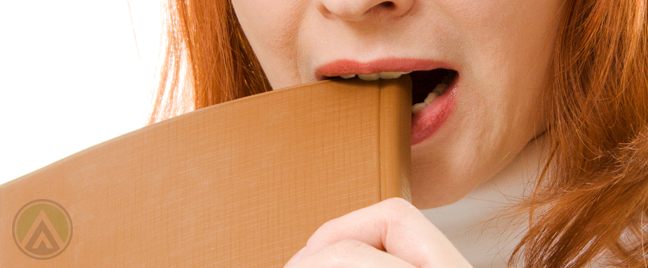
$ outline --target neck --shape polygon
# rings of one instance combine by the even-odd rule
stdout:
[[[467,196],[452,204],[432,209],[422,210],[423,214],[438,228],[442,231],[455,246],[474,266],[497,267],[505,267],[513,249],[519,242],[528,225],[524,218],[505,217],[501,216],[510,208],[517,204],[527,193],[531,193],[545,162],[548,145],[545,134],[529,143],[514,160],[492,178],[474,189]]]

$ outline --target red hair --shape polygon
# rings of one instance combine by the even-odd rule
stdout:
[[[194,109],[199,109],[223,102],[271,90],[270,85],[240,26],[229,1],[197,0],[169,0],[165,9],[165,40],[166,47],[162,50],[165,54],[161,66],[159,84],[154,101],[153,111],[149,117],[149,125]]]
[[[648,22],[646,0],[599,0],[595,1],[571,0],[564,3],[562,25],[559,30],[545,99],[553,168],[538,185],[535,193],[526,203],[526,208],[532,209],[531,228],[515,251],[518,258],[510,262],[521,261],[528,267],[582,267],[597,258],[608,266],[631,267],[646,267],[646,255],[648,248],[643,241],[644,229],[648,227],[646,213],[648,198]]]
[[[648,227],[646,211],[648,203],[648,22],[647,0],[566,0],[563,7],[562,20],[544,96],[544,107],[547,118],[547,134],[551,144],[551,170],[547,166],[534,194],[523,203],[520,211],[531,212],[530,227],[508,264],[529,267],[582,267],[593,261],[604,261],[608,266],[629,267],[646,267],[648,247],[643,241],[644,231]],[[154,123],[187,111],[270,90],[270,85],[241,29],[229,1],[197,0],[169,0],[166,10],[166,53],[160,74],[160,83],[149,123]]]

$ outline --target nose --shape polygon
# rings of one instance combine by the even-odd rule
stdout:
[[[370,16],[386,15],[392,17],[398,17],[403,15],[411,9],[415,0],[333,0],[322,0],[318,8],[323,15],[327,17],[333,16],[348,21],[360,21]]]

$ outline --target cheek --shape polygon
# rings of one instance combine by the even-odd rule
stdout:
[[[467,76],[472,78],[470,91],[471,97],[468,107],[482,110],[498,119],[495,121],[509,121],[502,123],[524,127],[531,125],[526,122],[537,113],[540,95],[543,88],[552,54],[556,34],[559,15],[559,1],[526,1],[473,1],[469,4],[464,3],[468,8],[457,11],[458,16],[468,22],[463,29],[462,36],[469,38],[466,42],[466,56]]]
[[[249,41],[262,50],[273,50],[273,51],[285,49],[286,40],[289,39],[290,30],[288,26],[290,23],[291,16],[286,11],[290,9],[290,6],[282,5],[282,1],[260,0],[262,1],[234,1],[233,4],[235,12]]]
[[[293,80],[297,73],[291,71],[295,69],[295,58],[297,32],[300,18],[299,14],[303,6],[297,1],[263,0],[254,1],[240,0],[238,1],[233,1],[233,7],[245,34],[271,83],[274,88],[280,88],[294,84]]]

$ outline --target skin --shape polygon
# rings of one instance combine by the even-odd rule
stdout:
[[[251,44],[274,89],[316,81],[314,74],[316,67],[338,59],[350,59],[362,62],[391,57],[442,60],[458,67],[460,83],[452,113],[438,131],[428,139],[412,147],[412,202],[417,209],[426,209],[446,205],[459,200],[480,184],[493,177],[521,152],[528,142],[544,132],[540,98],[544,85],[558,28],[561,0],[394,0],[387,4],[380,0],[232,0],[235,12]],[[360,239],[351,234],[327,233],[338,240],[325,239],[327,231],[337,229],[330,226],[310,238],[306,253],[333,247],[340,241],[353,240],[371,246],[377,253],[384,244]],[[395,207],[382,202],[377,206],[384,211],[373,216],[368,214],[360,220],[366,224],[386,223],[380,214],[399,215]],[[445,256],[454,256],[441,248],[421,243],[428,251],[420,252],[443,252],[437,261],[442,264]],[[390,265],[379,262],[370,267],[412,267],[412,260],[399,256],[405,263]],[[409,225],[419,232],[434,232],[434,225]],[[433,259],[427,259],[415,267],[435,267]],[[336,221],[337,228],[350,228],[351,221]],[[435,243],[450,243],[442,236],[430,236]],[[351,258],[358,264],[339,267],[365,267],[359,263],[368,258]],[[330,267],[319,261],[302,267]],[[402,218],[394,217],[387,222],[406,224]],[[358,233],[369,236],[384,235],[365,230]],[[329,255],[340,254],[334,249],[327,251]],[[303,255],[298,262],[289,266],[305,262]],[[452,251],[452,246],[444,249]]]

